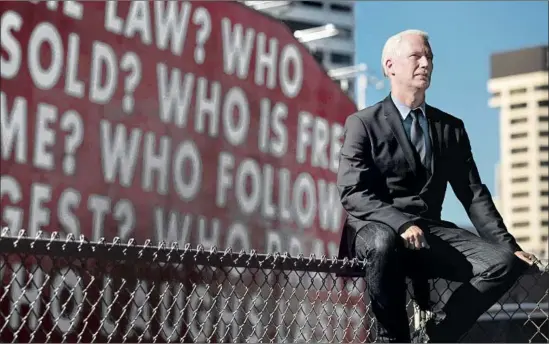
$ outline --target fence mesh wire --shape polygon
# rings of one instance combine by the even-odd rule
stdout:
[[[123,243],[118,240],[93,242],[70,236],[61,241],[56,233],[29,238],[22,232],[16,237],[3,230],[0,241],[0,342],[275,342],[280,343],[303,342],[376,342],[375,323],[365,291],[364,279],[339,277],[359,272],[364,267],[362,262],[323,257],[291,257],[286,254],[259,254],[255,251],[241,252],[206,250],[201,246],[195,249],[164,243],[154,247],[149,241],[137,246],[133,240]],[[549,273],[545,264],[539,271],[524,276],[502,300],[483,315],[463,340],[469,342],[549,342],[548,299]],[[438,280],[432,282],[432,298],[443,304],[458,284]],[[421,327],[428,315],[417,311],[410,300],[408,306],[411,329]]]

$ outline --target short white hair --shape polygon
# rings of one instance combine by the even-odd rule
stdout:
[[[383,75],[387,77],[388,73],[385,65],[387,60],[393,57],[398,55],[400,52],[401,44],[404,36],[409,35],[418,35],[424,38],[426,42],[429,42],[429,36],[426,32],[419,30],[414,29],[410,29],[398,33],[390,37],[386,42],[383,49],[381,61],[382,65]]]

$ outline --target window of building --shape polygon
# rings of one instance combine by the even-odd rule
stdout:
[[[540,151],[543,152],[549,151],[549,146],[540,146]]]
[[[549,211],[549,207],[548,205],[545,205],[541,206],[541,211]]]
[[[312,54],[316,61],[321,64],[323,63],[324,53],[321,49],[317,49],[313,51],[312,50]]]
[[[517,177],[512,179],[512,183],[523,183],[528,181],[530,179],[527,177]]]
[[[540,193],[541,196],[544,197],[549,196],[549,191],[545,190],[542,190]]]
[[[527,89],[525,88],[521,88],[517,89],[512,89],[510,92],[511,95],[520,94],[526,93]]]
[[[522,153],[526,152],[528,151],[528,147],[522,147],[518,148],[515,148],[511,149],[511,154]]]
[[[513,124],[523,123],[527,122],[527,119],[528,118],[525,117],[521,118],[511,119],[510,123]]]
[[[549,116],[544,115],[540,115],[539,117],[539,121],[542,122],[549,122]]]
[[[337,28],[339,32],[338,36],[342,38],[352,38],[353,36],[353,30],[348,28],[343,28],[339,26]]]
[[[494,92],[493,94],[492,92],[492,97],[500,97],[501,96],[501,92]]]
[[[319,1],[300,1],[300,3],[304,6],[308,7],[321,8],[323,7],[323,3]]]
[[[511,139],[514,139],[527,137],[527,133],[525,132],[521,132],[523,133],[519,133],[511,134]]]
[[[283,22],[292,32],[300,30],[302,30],[319,27],[321,24],[314,23],[302,21],[287,20],[283,20]]]
[[[523,242],[527,242],[531,239],[529,237],[525,236],[517,236],[516,239],[516,241],[520,243]]]
[[[527,212],[529,211],[529,207],[524,207],[525,206],[521,207],[516,207],[512,208],[512,212],[515,213],[522,213]]]
[[[526,167],[528,166],[528,162],[522,162],[518,163],[513,163],[511,166],[511,168],[521,168]]]
[[[549,89],[549,85],[547,84],[543,85],[539,85],[534,87],[536,88],[533,89],[538,90],[547,90]]]
[[[523,222],[519,222],[513,223],[513,227],[518,228],[522,228],[527,227],[531,224],[530,223],[529,221],[521,221]]]
[[[543,137],[549,136],[549,131],[540,131],[539,134],[542,138]]]
[[[540,100],[542,101],[538,101],[538,106],[541,107],[548,107],[549,105],[549,100]]]
[[[540,167],[545,167],[549,166],[549,161],[540,161]]]
[[[348,92],[346,93],[350,94],[354,94],[355,88],[355,84],[353,80],[349,80],[348,83]]]
[[[522,198],[527,197],[529,196],[529,192],[525,191],[527,192],[518,192],[512,193],[512,197],[515,198]]]
[[[340,12],[344,12],[349,13],[347,12],[352,12],[352,7],[347,5],[341,4],[331,4],[330,6],[331,10]]]
[[[549,181],[549,176],[548,176],[544,175],[546,176],[541,176],[540,179],[540,181],[543,181],[541,182],[545,181]]]
[[[527,103],[515,103],[510,105],[510,109],[518,109],[525,108],[527,107]]]
[[[549,225],[549,221],[544,220],[544,221],[541,222],[542,227],[548,227]],[[547,236],[546,235],[544,240],[547,240]]]
[[[347,65],[352,64],[352,56],[348,54],[341,53],[337,53],[333,52],[332,54],[331,52],[331,57],[330,59],[332,63],[337,64],[343,64]]]

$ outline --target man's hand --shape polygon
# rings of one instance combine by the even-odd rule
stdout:
[[[514,254],[519,258],[531,266],[538,260],[534,255],[523,251],[516,251]]]
[[[426,240],[423,232],[418,226],[412,225],[403,232],[401,236],[404,240],[405,248],[411,249],[418,250],[422,248],[430,248]]]

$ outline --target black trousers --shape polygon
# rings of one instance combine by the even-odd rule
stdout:
[[[355,243],[357,258],[361,260],[366,259],[366,280],[373,311],[377,321],[378,340],[384,342],[411,342],[406,309],[406,276],[420,276],[426,278],[440,278],[464,283],[455,291],[443,308],[435,311],[434,322],[426,329],[431,342],[457,342],[475,323],[478,318],[504,295],[527,269],[528,265],[506,248],[485,240],[470,232],[460,228],[448,228],[437,225],[421,225],[430,249],[413,250],[405,248],[403,240],[392,228],[378,223],[371,223],[358,232]]]

